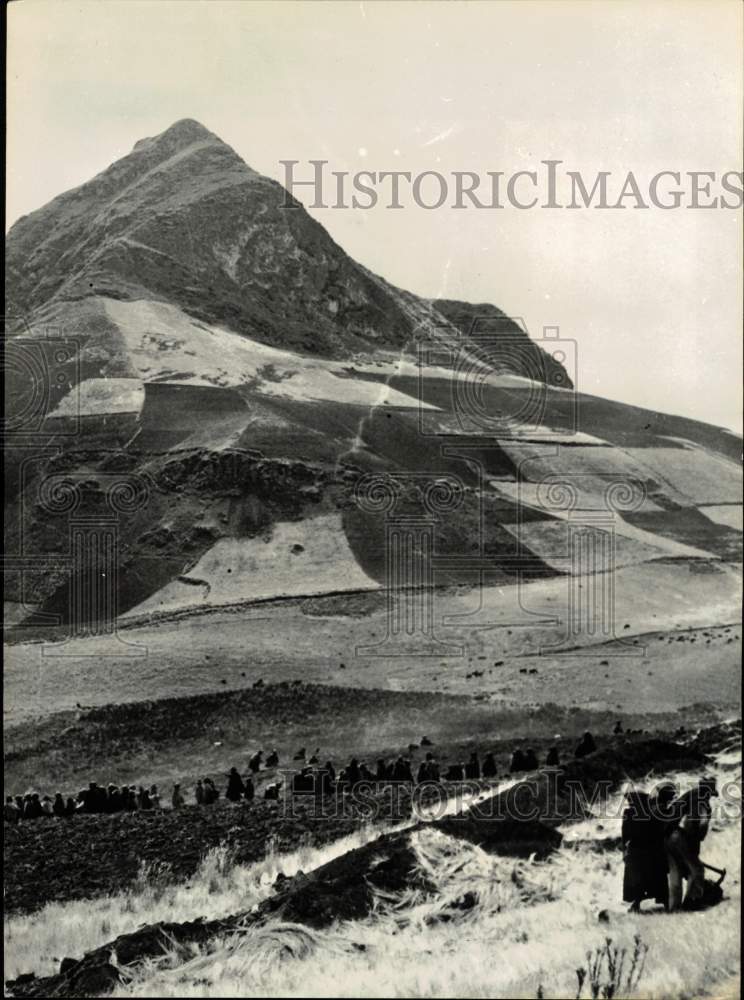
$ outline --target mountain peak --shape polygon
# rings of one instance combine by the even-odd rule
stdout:
[[[184,148],[197,142],[211,141],[224,145],[221,139],[195,119],[185,118],[175,122],[157,136],[144,138],[135,143],[132,151],[139,151],[157,146],[166,145],[173,149]]]

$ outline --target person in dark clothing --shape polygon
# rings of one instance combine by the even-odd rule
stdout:
[[[237,802],[243,797],[245,790],[245,785],[236,768],[232,767],[229,772],[227,788],[225,794],[226,798],[232,802]]]
[[[494,754],[489,752],[485,757],[483,763],[482,774],[483,778],[495,778],[497,775],[497,766]]]
[[[107,803],[107,799],[106,790],[99,787],[95,781],[91,781],[87,789],[82,792],[82,811],[89,814],[96,814],[106,811]]]
[[[4,821],[14,825],[18,823],[21,817],[19,808],[12,796],[7,796],[5,801],[4,810]]]
[[[55,816],[64,817],[66,813],[66,805],[61,792],[56,792],[53,804],[53,812]]]
[[[516,748],[512,754],[510,762],[510,773],[519,773],[525,771],[525,756],[521,748]]]
[[[586,731],[579,743],[576,747],[574,753],[575,757],[582,758],[596,751],[597,747],[594,739],[592,735],[589,731]]]
[[[353,789],[358,784],[361,779],[358,760],[356,758],[352,758],[346,769],[346,784],[349,789]]]
[[[44,813],[38,793],[33,793],[29,795],[24,807],[24,812],[23,816],[24,820],[36,819],[44,815]]]
[[[674,796],[674,786],[664,784],[657,789],[654,797],[639,791],[630,791],[626,797],[627,804],[623,814],[621,831],[624,859],[623,900],[630,903],[630,912],[639,912],[643,899],[653,899],[666,907],[668,902],[667,867],[665,840],[671,818],[670,803]]]
[[[261,768],[263,752],[262,751],[258,751],[252,755],[249,760],[249,768],[254,774],[258,772]]]
[[[95,809],[95,783],[91,783],[87,789],[82,789],[78,794],[78,800],[80,811],[86,813],[92,813]]]
[[[279,795],[282,783],[281,781],[277,781],[266,786],[264,792],[264,800],[275,801],[279,799]]]
[[[65,806],[65,816],[70,817],[74,816],[77,811],[77,804],[75,800],[72,796],[69,796],[66,801]]]
[[[413,778],[410,763],[402,755],[397,758],[393,767],[393,771],[392,780],[397,783],[413,783]]]
[[[359,765],[360,777],[363,782],[369,783],[374,782],[375,776],[363,760]]]
[[[255,797],[255,788],[254,783],[250,775],[247,775],[244,780],[244,796],[246,801],[252,801]]]
[[[139,802],[139,810],[152,810],[154,807],[152,800],[151,800],[149,791],[143,787],[141,787],[138,794]]]
[[[529,748],[525,751],[524,758],[524,769],[528,771],[538,770],[539,766],[539,762],[535,751],[533,748]]]
[[[416,779],[417,783],[435,782],[439,780],[439,769],[432,753],[427,753],[424,760],[420,764],[417,773]]]
[[[317,771],[316,793],[320,795],[327,795],[331,793],[336,777],[335,770],[331,761],[329,760]]]
[[[94,811],[97,813],[103,813],[107,811],[107,806],[108,802],[106,789],[93,782],[92,784],[94,789],[93,798],[95,805]]]
[[[20,795],[16,795],[14,800],[19,812],[19,819],[23,819],[24,807],[24,797]]]
[[[703,900],[705,886],[704,869],[700,859],[700,847],[707,834],[712,813],[710,798],[718,796],[715,778],[705,777],[700,780],[697,786],[675,799],[671,806],[672,820],[670,833],[666,843],[669,868],[669,909],[672,913],[681,907],[692,909]],[[682,891],[682,879],[688,880],[683,900]]]
[[[465,777],[469,780],[478,780],[481,775],[481,770],[480,763],[477,752],[473,751],[470,755],[470,758],[465,767]]]
[[[384,782],[388,781],[391,775],[391,770],[389,764],[383,759],[381,758],[377,760],[375,777],[377,782]]]
[[[549,749],[546,758],[546,766],[552,767],[556,767],[560,765],[560,761],[558,749],[555,745]]]
[[[114,813],[121,811],[123,806],[121,790],[112,784],[108,785],[107,804],[107,812]]]
[[[612,731],[614,735],[619,735],[623,733],[623,727],[621,721],[617,721],[614,726]]]
[[[294,774],[292,781],[292,790],[293,794],[312,794],[315,786],[315,779],[312,767],[306,765],[301,768],[299,772]]]
[[[219,792],[213,782],[210,778],[204,778],[205,800],[205,805],[210,805],[216,802],[219,797]]]
[[[279,757],[278,752],[275,747],[271,752],[266,758],[265,767],[268,768],[275,768],[279,766]]]
[[[463,781],[465,777],[464,763],[460,762],[456,764],[450,765],[446,773],[446,781]]]

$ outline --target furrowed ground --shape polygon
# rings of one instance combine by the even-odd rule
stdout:
[[[325,932],[277,918],[189,945],[163,940],[162,952],[127,971],[114,996],[192,996],[340,995],[341,984],[355,983],[355,995],[564,997],[576,995],[576,968],[587,967],[587,954],[611,939],[613,947],[633,952],[636,935],[647,950],[642,976],[624,996],[671,998],[735,995],[739,964],[737,916],[739,910],[740,726],[710,729],[678,751],[681,771],[660,759],[659,770],[688,787],[701,771],[684,769],[702,752],[714,754],[705,769],[716,774],[722,791],[705,851],[706,859],[728,870],[724,903],[707,912],[669,916],[654,910],[631,916],[619,902],[623,859],[617,847],[622,800],[621,786],[594,818],[562,825],[563,846],[542,860],[506,858],[425,825],[411,834],[414,870],[428,885],[427,891],[380,892],[370,914],[359,919],[338,919]],[[38,975],[54,973],[63,954],[77,956],[147,922],[222,917],[263,904],[287,876],[310,871],[377,837],[383,827],[374,822],[322,848],[308,844],[288,853],[274,847],[263,860],[241,865],[229,849],[212,850],[187,882],[175,882],[153,868],[123,892],[88,902],[51,903],[32,916],[10,917],[5,933],[10,976],[33,968]],[[613,775],[638,766],[648,744],[640,737],[610,741],[592,770]],[[484,953],[497,958],[484,963]]]

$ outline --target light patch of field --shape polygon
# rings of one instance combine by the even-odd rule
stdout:
[[[646,467],[653,476],[685,499],[687,503],[695,505],[715,505],[723,503],[740,503],[742,495],[742,471],[740,465],[723,457],[696,447],[682,448],[627,448],[627,453],[640,465]]]
[[[396,407],[436,409],[382,383],[347,377],[348,365],[323,359],[318,360],[268,346],[218,326],[196,321],[171,304],[146,300],[128,301],[103,298],[106,315],[115,323],[125,339],[132,362],[144,380],[173,381],[185,384],[232,387],[252,382],[262,394],[301,400],[321,400]],[[388,365],[390,374],[394,374],[394,366]]]
[[[744,530],[744,526],[743,509],[741,504],[722,504],[718,505],[709,505],[699,507],[700,511],[713,522],[719,524],[732,528],[741,532]]]
[[[612,517],[603,495],[579,489],[576,509],[567,510],[548,502],[545,488],[533,483],[492,481],[498,491],[521,505],[548,513],[553,517],[576,528],[585,527],[605,530],[605,525],[593,518],[589,512],[606,512],[611,520],[613,533],[616,537],[617,566],[644,561],[665,555],[681,559],[690,558],[715,559],[714,555],[706,550],[687,545],[632,525],[619,515]],[[565,526],[549,522],[503,525],[529,549],[556,568],[571,569],[564,562],[559,566],[552,560],[561,558],[560,545],[566,550],[569,531]],[[641,509],[646,510],[660,509],[646,499]]]
[[[548,521],[505,526],[524,546],[553,568],[565,573],[574,573],[589,570],[598,573],[659,558],[665,555],[664,547],[645,543],[623,534],[597,530],[590,520],[571,519],[571,528],[562,522]],[[580,557],[574,540],[572,552],[572,540],[583,526],[593,530],[587,544],[592,548],[582,547]],[[651,533],[639,532],[655,539]]]
[[[474,379],[474,370],[469,369],[447,368],[442,366],[422,364],[407,357],[385,358],[385,352],[381,352],[379,361],[356,361],[347,368],[352,373],[356,372],[373,374],[377,376],[384,373],[392,376],[444,380],[453,384],[460,383],[486,385],[501,388],[528,388],[535,385],[542,385],[525,376],[490,370],[487,365],[477,369],[477,374]],[[543,432],[552,439],[553,435],[548,427]],[[568,391],[558,387],[551,387],[551,390]]]
[[[283,397],[298,401],[327,401],[351,403],[373,407],[384,406],[433,410],[438,409],[431,404],[418,400],[383,383],[359,379],[341,378],[329,371],[313,366],[289,375],[280,381],[263,381],[260,386],[260,391],[266,395]]]
[[[515,464],[520,487],[530,496],[530,484],[538,484],[547,501],[559,509],[564,500],[556,498],[551,500],[548,491],[550,484],[566,484],[574,494],[573,509],[605,510],[606,504],[605,497],[609,488],[626,484],[643,484],[649,479],[649,470],[625,450],[597,445],[562,447],[559,439],[553,444],[539,444],[530,440],[524,442],[504,441],[501,445]],[[644,510],[659,510],[658,506],[647,495],[639,509]],[[644,453],[652,449],[635,449]],[[507,485],[498,481],[497,486]]]
[[[83,381],[62,399],[56,409],[51,413],[50,417],[102,416],[115,413],[140,413],[144,404],[145,393],[143,383],[140,379],[124,378],[91,378]]]
[[[126,614],[123,618],[196,606],[215,606],[282,596],[313,595],[341,591],[379,590],[379,583],[367,576],[358,564],[348,544],[339,514],[329,514],[297,522],[278,522],[273,526],[271,538],[225,538],[220,540],[181,578],[173,581]]]
[[[600,438],[580,430],[555,430],[546,425],[537,425],[521,423],[513,419],[493,416],[492,432],[499,440],[500,445],[504,448],[508,441],[516,453],[523,454],[526,446],[536,446],[541,445],[553,450],[558,446],[593,446],[609,449],[613,447]],[[483,436],[483,427],[457,412],[451,413],[442,412],[426,424],[431,427],[430,432],[453,435],[465,435],[469,433],[478,436]],[[447,373],[447,377],[453,382],[462,381],[462,377],[455,373]],[[458,407],[456,400],[453,396],[453,408]]]

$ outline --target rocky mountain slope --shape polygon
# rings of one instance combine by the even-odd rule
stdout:
[[[400,349],[410,340],[418,324],[446,326],[458,303],[447,303],[447,313],[438,313],[436,305],[398,291],[357,265],[279,184],[255,172],[226,144],[194,120],[182,120],[158,136],[138,141],[131,153],[88,182],[14,224],[8,240],[8,303],[11,313],[25,317],[43,305],[66,316],[62,305],[98,296],[127,301],[146,299],[171,303],[203,322],[222,325],[264,343],[324,356],[348,357],[354,349],[379,346]],[[523,331],[499,312],[505,330],[526,340]],[[126,374],[124,362],[117,373],[108,369],[101,374]]]
[[[567,548],[567,527],[592,521],[613,486],[626,493],[626,506],[609,511],[614,525],[612,567],[669,559],[737,562],[741,553],[740,440],[717,428],[584,395],[574,389],[566,344],[534,341],[495,306],[423,299],[395,287],[351,259],[281,186],[250,169],[232,149],[198,123],[186,119],[145,140],[100,175],[17,222],[8,234],[6,368],[8,445],[6,464],[6,593],[14,603],[14,620],[47,624],[111,621],[120,613],[149,614],[275,597],[410,586],[392,581],[386,555],[390,513],[424,518],[436,567],[425,566],[427,586],[488,586],[582,573]],[[570,511],[555,503],[555,484],[569,479],[575,502]],[[587,571],[606,572],[607,558]]]

